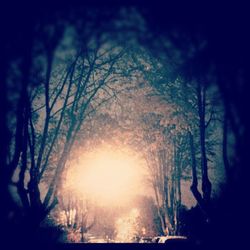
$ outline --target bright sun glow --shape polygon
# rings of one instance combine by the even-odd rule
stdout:
[[[141,162],[127,150],[126,152],[107,148],[102,149],[86,154],[77,165],[71,168],[67,176],[67,183],[76,191],[82,195],[92,199],[104,205],[123,204],[136,194],[138,194],[138,191],[142,174]]]

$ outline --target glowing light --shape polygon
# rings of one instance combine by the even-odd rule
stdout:
[[[117,233],[116,240],[119,242],[133,242],[135,237],[139,235],[139,228],[138,219],[140,214],[138,209],[134,208],[128,214],[123,217],[118,219],[116,223],[116,229]]]
[[[123,204],[129,200],[132,196],[136,194],[140,184],[140,180],[142,173],[139,160],[128,151],[115,150],[110,148],[103,148],[96,151],[86,154],[78,164],[79,165],[73,167],[68,171],[67,180],[67,184],[70,184],[77,192],[89,197],[98,202],[104,205]]]

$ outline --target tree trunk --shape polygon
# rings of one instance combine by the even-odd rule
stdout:
[[[208,168],[207,164],[206,147],[205,138],[206,140],[205,129],[206,131],[205,116],[206,96],[206,92],[205,87],[198,83],[197,91],[198,103],[199,124],[200,134],[200,139],[201,155],[201,159],[202,179],[202,189],[204,201],[208,203],[210,201],[211,195],[211,187],[212,189],[211,183],[208,177]]]
[[[223,159],[225,171],[227,178],[228,181],[230,181],[230,165],[228,159],[227,142],[228,144],[228,126],[227,113],[225,109],[224,113],[223,128]]]
[[[25,178],[25,174],[27,167],[28,141],[28,123],[29,119],[28,114],[28,107],[26,107],[24,113],[24,123],[23,140],[21,162],[19,177],[18,183],[17,186],[17,190],[23,205],[23,206],[26,210],[28,209],[30,205],[28,197],[28,193],[26,189],[25,188],[25,184],[24,182]]]
[[[189,132],[190,146],[191,156],[192,174],[192,183],[190,189],[192,192],[198,204],[201,208],[203,210],[205,210],[205,206],[204,201],[201,194],[198,189],[198,181],[197,177],[196,162],[195,149],[193,140],[193,136],[191,132]]]
[[[175,152],[175,156],[176,174],[176,227],[175,234],[178,235],[179,235],[180,231],[180,218],[181,200],[181,158],[182,160],[180,153],[180,148],[176,148]]]
[[[155,194],[157,209],[158,216],[160,220],[161,224],[161,228],[162,232],[164,232],[166,228],[166,224],[164,216],[162,215],[160,201],[159,203],[159,198],[157,190],[157,188],[153,182],[153,187]]]

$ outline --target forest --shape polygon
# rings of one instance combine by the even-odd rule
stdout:
[[[80,243],[143,243],[156,237],[184,237],[192,242],[193,249],[240,249],[247,243],[249,219],[248,185],[249,177],[248,156],[249,141],[248,124],[248,104],[249,17],[244,3],[199,3],[154,1],[154,3],[137,1],[111,1],[44,2],[25,4],[21,2],[7,4],[1,8],[0,77],[0,214],[0,245],[46,246],[51,244]]]

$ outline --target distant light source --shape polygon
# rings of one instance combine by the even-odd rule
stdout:
[[[138,235],[139,231],[139,225],[138,220],[140,213],[138,209],[137,208],[133,208],[129,213],[122,217],[118,219],[116,223],[116,227],[117,235],[116,235],[118,243],[119,242],[133,242],[136,236]]]
[[[71,186],[78,193],[86,197],[86,196],[91,198],[102,205],[106,205],[123,204],[130,200],[129,199],[135,195],[140,184],[140,180],[142,173],[139,160],[130,153],[132,152],[126,152],[109,148],[103,148],[85,155],[78,165],[70,168],[67,175],[67,184]]]

